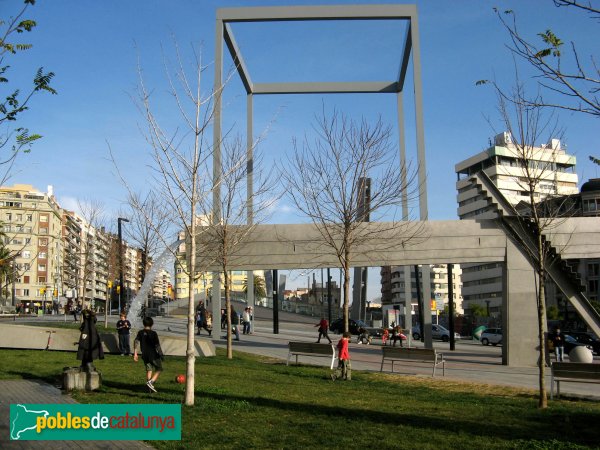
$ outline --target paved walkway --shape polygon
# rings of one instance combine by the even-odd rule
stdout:
[[[63,394],[61,390],[44,382],[28,380],[0,380],[0,449],[42,449],[46,450],[59,449],[68,449],[91,450],[102,449],[106,450],[119,449],[149,449],[154,448],[142,442],[129,441],[11,441],[9,425],[10,403],[41,404],[73,404],[77,402],[68,395]]]

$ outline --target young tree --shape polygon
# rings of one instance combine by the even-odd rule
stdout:
[[[552,139],[560,137],[553,115],[545,115],[538,98],[528,99],[524,86],[518,79],[510,92],[502,91],[498,85],[494,84],[498,100],[498,109],[502,123],[508,133],[511,142],[506,145],[518,162],[520,170],[518,176],[512,176],[512,180],[527,197],[526,204],[517,205],[516,212],[522,222],[532,233],[533,245],[522,243],[521,248],[528,253],[534,267],[535,279],[539,353],[538,364],[539,408],[547,408],[547,392],[545,382],[545,365],[547,322],[547,311],[546,284],[548,280],[547,265],[552,258],[553,250],[549,238],[552,229],[560,223],[560,219],[572,215],[573,207],[568,197],[559,192],[555,176],[559,155],[564,154],[557,139]],[[545,140],[547,145],[538,145]]]
[[[363,224],[367,217],[376,222],[401,204],[404,197],[411,201],[419,191],[415,181],[416,173],[407,165],[400,165],[398,152],[391,142],[391,129],[379,120],[372,125],[364,119],[358,124],[335,110],[328,118],[324,110],[316,121],[315,130],[317,137],[313,143],[306,138],[301,147],[294,141],[294,154],[287,159],[286,167],[281,168],[280,177],[285,184],[287,194],[297,209],[307,216],[317,228],[322,238],[323,244],[334,252],[343,270],[344,297],[343,302],[344,331],[348,331],[350,272],[358,243],[373,242],[375,237],[383,231],[392,231],[393,236],[388,244],[402,246],[418,235],[420,230],[409,222],[389,222],[374,231]],[[370,194],[366,194],[368,177],[371,181]],[[366,195],[370,195],[369,201],[361,201]],[[400,176],[407,173],[406,181]]]
[[[165,71],[171,103],[160,102],[160,107],[153,105],[158,93],[147,87],[141,67],[138,67],[139,84],[136,101],[146,125],[145,139],[149,145],[152,162],[152,182],[150,188],[156,195],[158,203],[164,208],[167,223],[162,223],[163,215],[157,224],[157,218],[147,214],[139,203],[133,204],[164,246],[176,256],[177,250],[172,244],[176,236],[180,236],[185,249],[186,263],[179,266],[188,277],[188,301],[186,355],[186,378],[184,404],[190,406],[194,405],[195,390],[195,338],[194,281],[201,268],[197,267],[196,257],[198,235],[203,231],[200,205],[205,201],[210,192],[206,190],[207,182],[206,164],[212,154],[212,148],[207,135],[213,112],[212,102],[221,92],[203,93],[201,89],[202,76],[206,67],[202,63],[201,56],[194,47],[191,52],[191,63],[185,63],[179,48],[175,42],[175,63],[164,60]],[[128,190],[131,199],[136,197],[121,173],[120,178]],[[114,164],[118,172],[118,165],[113,157]]]
[[[145,194],[135,193],[130,193],[126,211],[120,216],[128,218],[130,223],[125,232],[125,236],[131,240],[141,251],[142,260],[141,277],[141,282],[144,281],[149,262],[157,256],[157,251],[163,247],[160,237],[166,234],[170,223],[168,212],[154,191],[150,191]],[[148,306],[146,298],[146,307]]]
[[[273,183],[261,178],[259,172],[253,172],[253,192],[248,193],[246,189],[246,181],[248,174],[248,153],[240,138],[225,139],[222,146],[221,167],[219,175],[221,195],[220,204],[216,206],[208,201],[203,204],[205,216],[213,218],[198,239],[199,247],[197,252],[206,255],[220,267],[224,278],[225,307],[227,312],[227,356],[230,360],[233,356],[231,326],[231,302],[229,273],[231,265],[235,263],[236,251],[258,224],[264,221],[270,210],[271,205],[278,199],[272,195],[273,189]],[[254,150],[252,165],[260,166],[260,157]],[[248,224],[248,214],[249,208],[253,218],[252,222]]]
[[[54,72],[44,72],[43,68],[38,68],[33,79],[33,85],[25,89],[10,86],[8,95],[0,100],[0,126],[2,130],[0,134],[0,165],[2,169],[0,176],[0,185],[5,183],[9,176],[16,157],[22,152],[29,152],[33,143],[43,136],[30,133],[28,129],[21,127],[12,128],[9,124],[15,122],[20,114],[29,109],[30,100],[38,93],[44,91],[56,94],[55,90],[50,85],[51,81],[54,76]],[[9,84],[9,74],[10,64],[7,64],[7,58],[18,53],[31,49],[32,44],[13,42],[12,38],[25,32],[31,32],[37,25],[35,21],[23,17],[30,5],[34,5],[35,0],[24,0],[24,4],[14,17],[4,20],[0,18],[0,83]]]

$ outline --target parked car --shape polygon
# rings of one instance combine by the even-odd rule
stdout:
[[[432,339],[439,339],[447,343],[450,339],[450,332],[444,327],[440,325],[433,324],[431,325],[432,333]],[[420,326],[415,326],[412,330],[412,335],[415,340],[419,340],[421,337]],[[461,339],[460,334],[455,332],[454,335],[455,341]]]
[[[353,335],[359,335],[359,328],[366,328],[369,332],[371,328],[366,325],[363,321],[359,320],[349,319],[349,332]],[[332,332],[339,333],[337,334],[343,333],[344,329],[344,325],[343,318],[341,318],[334,321],[333,320],[328,329]]]
[[[564,333],[575,338],[577,342],[584,344],[591,347],[593,354],[600,355],[600,340],[598,339],[590,333],[578,331],[565,331]]]
[[[488,328],[490,329],[485,329],[482,333],[480,337],[480,341],[483,345],[487,345],[491,344],[495,346],[502,343],[502,329],[496,328]]]

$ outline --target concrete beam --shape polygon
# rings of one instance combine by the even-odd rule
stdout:
[[[398,222],[396,229],[389,223],[364,223],[360,225],[370,237],[356,244],[352,257],[352,266],[368,266],[462,263],[479,263],[505,261],[508,239],[496,219],[480,220]],[[305,269],[339,267],[339,262],[331,248],[324,244],[324,239],[315,224],[295,224],[291,225],[257,225],[235,252],[229,262],[231,270],[292,269]],[[553,228],[550,239],[565,259],[582,257],[589,258],[600,258],[600,222],[595,218],[572,218],[563,221]],[[199,251],[198,264],[199,270],[218,271],[219,267],[203,251]],[[205,234],[198,237],[198,248],[202,250],[202,240],[211,237],[208,227]]]

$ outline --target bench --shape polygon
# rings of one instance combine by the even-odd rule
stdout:
[[[336,350],[333,344],[310,343],[304,342],[294,342],[290,341],[288,344],[289,351],[286,365],[289,365],[290,357],[295,354],[296,358],[296,364],[298,364],[298,355],[309,356],[318,356],[331,358],[331,364],[330,368],[333,369],[335,361],[337,358]]]
[[[439,353],[434,349],[399,347],[390,347],[384,346],[382,349],[382,359],[380,372],[382,372],[384,364],[387,361],[391,362],[392,366],[392,374],[394,370],[394,362],[404,360],[428,362],[433,362],[433,371],[432,376],[435,376],[435,373],[437,365],[442,364],[443,371],[443,375],[445,375],[445,361],[442,353]]]
[[[550,398],[553,399],[554,391],[554,385],[556,382],[557,398],[560,398],[560,382],[596,383],[600,383],[600,364],[586,363],[556,362],[553,362],[551,369],[551,394]]]

